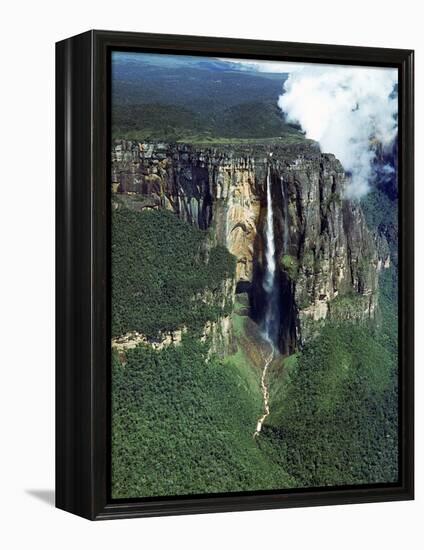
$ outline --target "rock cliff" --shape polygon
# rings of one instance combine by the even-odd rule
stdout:
[[[374,316],[378,298],[378,272],[390,263],[387,244],[368,229],[359,203],[343,197],[348,178],[338,160],[332,154],[322,154],[316,145],[305,140],[304,144],[198,146],[142,143],[127,141],[114,141],[112,151],[112,190],[120,198],[113,207],[123,203],[128,207],[139,210],[146,208],[164,208],[174,211],[180,218],[209,232],[211,243],[224,245],[237,259],[234,287],[238,293],[247,293],[249,300],[249,315],[259,323],[264,313],[263,277],[265,272],[264,235],[267,208],[273,207],[274,215],[280,308],[279,346],[282,352],[289,352],[313,336],[326,318],[356,320],[360,321]],[[272,206],[267,204],[265,184],[268,165],[271,171]],[[221,328],[219,338],[229,338]]]

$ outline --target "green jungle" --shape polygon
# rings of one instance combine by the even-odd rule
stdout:
[[[123,54],[113,67],[113,138],[115,145],[116,186],[112,195],[112,497],[116,499],[372,484],[396,482],[398,477],[397,196],[377,184],[360,202],[363,234],[350,247],[361,252],[351,272],[360,281],[356,287],[349,282],[329,304],[331,316],[302,325],[301,313],[313,304],[308,280],[320,281],[324,267],[322,252],[335,210],[345,208],[333,187],[328,199],[328,210],[320,209],[322,222],[315,236],[300,240],[290,228],[309,220],[293,206],[299,198],[302,174],[287,185],[287,212],[274,210],[274,220],[289,220],[289,228],[278,225],[276,231],[289,233],[289,245],[276,235],[282,326],[266,375],[269,411],[258,434],[254,431],[264,411],[263,369],[270,345],[263,339],[261,313],[262,281],[261,247],[255,240],[251,282],[238,286],[238,275],[245,248],[220,234],[219,223],[210,213],[218,205],[226,214],[231,206],[222,198],[208,197],[201,183],[206,176],[185,159],[185,143],[193,155],[204,155],[209,142],[233,159],[245,142],[268,148],[303,144],[308,155],[310,145],[298,128],[284,121],[275,104],[285,76],[228,70],[218,62],[203,63],[194,58],[187,64],[162,66],[149,55],[139,62]],[[161,152],[137,162],[137,169],[129,168],[140,141],[167,144],[174,154]],[[376,304],[373,314],[365,317],[359,310],[371,294]],[[265,213],[258,218],[256,233],[266,239]],[[266,213],[265,194],[258,190],[258,205]],[[178,184],[184,190],[176,201],[174,194]],[[240,79],[245,97],[240,103]],[[245,228],[245,220],[237,220],[237,227]],[[300,326],[308,336],[299,338]],[[290,323],[283,316],[291,309]],[[226,85],[213,88],[220,79]]]

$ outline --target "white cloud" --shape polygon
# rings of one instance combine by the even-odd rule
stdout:
[[[286,113],[288,121],[299,123],[308,138],[318,141],[323,152],[334,153],[342,163],[345,169],[353,174],[347,193],[350,197],[360,197],[368,191],[372,172],[372,162],[376,154],[370,146],[370,141],[374,139],[386,146],[390,145],[397,136],[397,99],[392,92],[397,81],[397,73],[395,69],[304,64],[299,70],[292,72],[284,84],[284,93],[278,100],[279,107]]]
[[[390,146],[397,135],[397,96],[392,93],[398,77],[396,69],[337,65],[221,58],[220,60],[238,64],[242,67],[260,72],[285,73],[290,75],[283,85],[284,91],[278,101],[280,108],[286,113],[288,121],[300,124],[307,137],[320,143],[322,151],[335,154],[352,176],[347,194],[352,197],[360,197],[368,191],[372,173],[372,164],[376,154],[370,145],[371,140],[376,140],[384,146]]]

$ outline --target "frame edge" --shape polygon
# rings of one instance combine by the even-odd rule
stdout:
[[[56,376],[56,507],[92,520],[183,514],[224,512],[371,502],[410,500],[414,498],[413,415],[413,267],[406,272],[406,260],[413,266],[413,151],[414,141],[413,118],[413,50],[390,50],[349,46],[335,46],[203,37],[90,31],[56,44],[56,134],[56,255],[57,291]],[[321,47],[327,51],[325,59],[353,59],[355,55],[372,63],[372,53],[377,53],[383,65],[390,56],[393,64],[398,65],[401,72],[402,118],[402,159],[399,180],[408,183],[402,203],[402,268],[408,288],[401,288],[404,320],[400,333],[403,340],[403,448],[402,486],[382,489],[359,489],[270,495],[211,497],[147,503],[108,504],[105,487],[104,427],[106,386],[101,347],[105,328],[102,316],[105,307],[96,303],[104,289],[104,233],[105,198],[101,189],[104,179],[105,130],[105,52],[109,43],[121,45],[124,41],[148,43],[147,48],[168,50],[179,49],[180,53],[187,53],[198,43],[197,51],[206,54],[219,46],[222,51],[251,55],[266,45],[265,50],[276,53],[279,47],[282,57],[296,50],[312,60],[319,57]]]

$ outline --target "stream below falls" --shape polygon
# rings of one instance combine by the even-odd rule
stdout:
[[[264,412],[262,416],[258,419],[255,432],[254,431],[253,438],[257,437],[260,433],[264,422],[270,413],[269,402],[269,389],[266,380],[268,369],[274,358],[274,348],[272,345],[272,350],[270,355],[266,361],[262,372],[261,381],[261,387],[263,396],[264,406]]]

